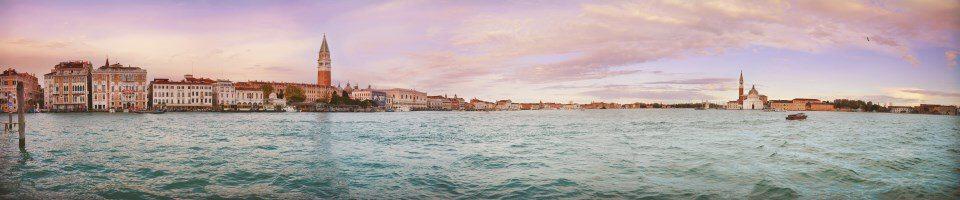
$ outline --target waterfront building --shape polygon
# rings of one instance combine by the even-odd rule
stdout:
[[[15,111],[18,105],[17,96],[16,83],[20,82],[23,86],[24,101],[24,110],[34,110],[42,97],[43,96],[41,88],[38,83],[37,77],[31,74],[23,73],[19,73],[14,69],[10,68],[5,70],[0,75],[0,95],[5,98],[13,105],[13,106],[5,109],[11,109],[6,111]]]
[[[495,104],[495,108],[493,109],[497,110],[508,111],[519,110],[519,105],[512,102],[512,101],[508,99],[506,100],[498,100]]]
[[[770,100],[769,103],[769,108],[773,110],[781,111],[788,110],[791,105],[792,105],[792,101],[788,100]]]
[[[892,113],[913,113],[914,111],[913,107],[905,106],[889,106],[889,111]]]
[[[294,86],[303,90],[305,98],[304,102],[324,102],[329,101],[333,94],[340,95],[340,91],[337,87],[302,83],[280,82],[252,81],[245,82],[237,82],[235,85],[246,88],[262,88],[266,85],[270,85],[273,89],[272,94],[263,94],[266,95],[282,96],[287,87]]]
[[[807,110],[814,111],[835,111],[835,106],[832,104],[820,102],[816,102],[818,103],[809,103],[807,104],[808,106]]]
[[[373,102],[374,106],[381,107],[385,106],[387,101],[387,96],[386,92],[374,89],[368,85],[368,88],[364,89],[355,89],[350,93],[349,97],[353,99],[362,101],[369,100]]]
[[[240,86],[234,85],[235,91],[235,104],[232,106],[238,109],[255,109],[260,108],[264,106],[264,102],[265,96],[262,89],[260,87]]]
[[[957,107],[955,106],[948,106],[932,104],[920,104],[916,109],[918,113],[923,114],[949,115],[957,115]]]
[[[225,109],[237,104],[237,92],[235,87],[232,81],[219,79],[212,85],[213,97],[213,102],[214,108],[219,109]]]
[[[92,98],[92,105],[91,110],[100,111],[117,110],[141,110],[147,108],[148,104],[147,86],[147,71],[138,67],[124,66],[118,63],[111,64],[108,58],[105,64],[91,72],[92,79],[90,87]]]
[[[238,84],[228,80],[218,80],[213,83],[211,88],[213,93],[213,108],[219,110],[248,110],[260,108],[264,106],[264,97],[262,88],[254,86]]]
[[[777,110],[796,111],[804,111],[808,110],[813,111],[835,111],[836,109],[833,104],[827,103],[817,99],[801,98],[796,98],[792,100],[772,100],[769,104],[771,109]]]
[[[385,90],[387,97],[387,107],[396,110],[422,110],[427,109],[427,97],[426,93],[410,89],[396,88],[392,88],[394,89]]]
[[[520,110],[538,110],[540,104],[536,103],[520,103],[519,106]]]
[[[441,110],[453,110],[453,104],[454,99],[450,98],[448,98],[445,94],[444,96],[441,100]]]
[[[749,91],[748,94],[744,95],[744,80],[742,70],[739,78],[738,93],[738,97],[736,101],[727,102],[726,109],[744,109],[759,110],[764,109],[767,102],[767,96],[759,94],[755,88],[755,85],[751,87],[750,93]],[[740,105],[733,105],[738,104]]]
[[[50,73],[44,74],[44,82],[45,86],[44,95],[44,107],[50,111],[57,112],[86,111],[91,107],[91,98],[88,85],[91,83],[92,64],[87,61],[70,61],[66,62],[62,62],[54,66]]]
[[[742,104],[738,101],[729,101],[728,103],[727,101],[725,108],[731,110],[738,110],[742,109]]]
[[[643,108],[646,106],[642,103],[638,102],[633,102],[635,103],[625,104],[623,106],[624,108],[629,109],[638,109]]]
[[[444,107],[444,101],[448,101],[448,99],[442,96],[436,95],[434,96],[427,96],[427,106],[428,110],[445,110]]]
[[[451,109],[454,110],[464,110],[467,108],[465,108],[467,104],[463,98],[460,98],[455,94],[453,98],[450,99],[451,105]]]
[[[171,81],[165,78],[156,78],[150,83],[151,103],[154,107],[170,110],[186,111],[205,110],[210,110],[213,106],[213,85],[217,82],[206,78],[196,78],[191,75],[185,75],[183,81]]]
[[[549,102],[547,103],[541,103],[541,109],[550,110],[558,110],[563,108],[563,105],[558,103],[555,103]]]
[[[573,103],[563,104],[563,109],[570,110],[575,110],[580,109],[582,108],[580,104]]]
[[[761,96],[755,88],[755,86],[752,86],[747,96],[743,101],[742,109],[759,110],[765,109],[764,108],[765,102],[764,98],[766,97],[761,97]]]
[[[475,98],[474,98],[469,102],[470,106],[471,104],[472,110],[483,111],[495,110],[496,105],[495,103],[483,101]]]

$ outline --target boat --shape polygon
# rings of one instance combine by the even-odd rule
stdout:
[[[792,114],[787,116],[786,119],[789,120],[803,120],[807,118],[807,116],[803,113],[798,113],[796,114]]]
[[[165,110],[155,110],[150,113],[154,114],[164,114],[165,112]]]

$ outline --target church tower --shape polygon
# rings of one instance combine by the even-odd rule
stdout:
[[[739,89],[738,102],[742,102],[745,98],[744,93],[744,85],[743,87],[744,82],[742,70],[741,70],[740,74],[739,83]]]
[[[329,49],[327,43],[325,34],[324,33],[322,43],[318,58],[318,73],[317,84],[321,86],[331,86],[331,59]]]

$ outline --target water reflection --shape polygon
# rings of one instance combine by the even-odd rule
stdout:
[[[957,116],[897,115],[869,113],[809,113],[808,121],[788,122],[778,113],[722,111],[664,110],[614,110],[604,111],[342,113],[172,113],[152,115],[93,113],[28,115],[28,160],[16,148],[16,135],[0,134],[0,199],[45,198],[49,199],[140,198],[267,198],[290,199],[317,198],[416,198],[420,199],[481,198],[712,198],[731,199],[754,198],[873,198],[908,193],[916,197],[949,199],[957,188],[960,151]]]

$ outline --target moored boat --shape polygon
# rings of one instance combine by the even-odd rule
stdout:
[[[807,118],[807,116],[803,113],[798,113],[796,114],[792,114],[787,116],[786,119],[789,120],[803,120]]]

